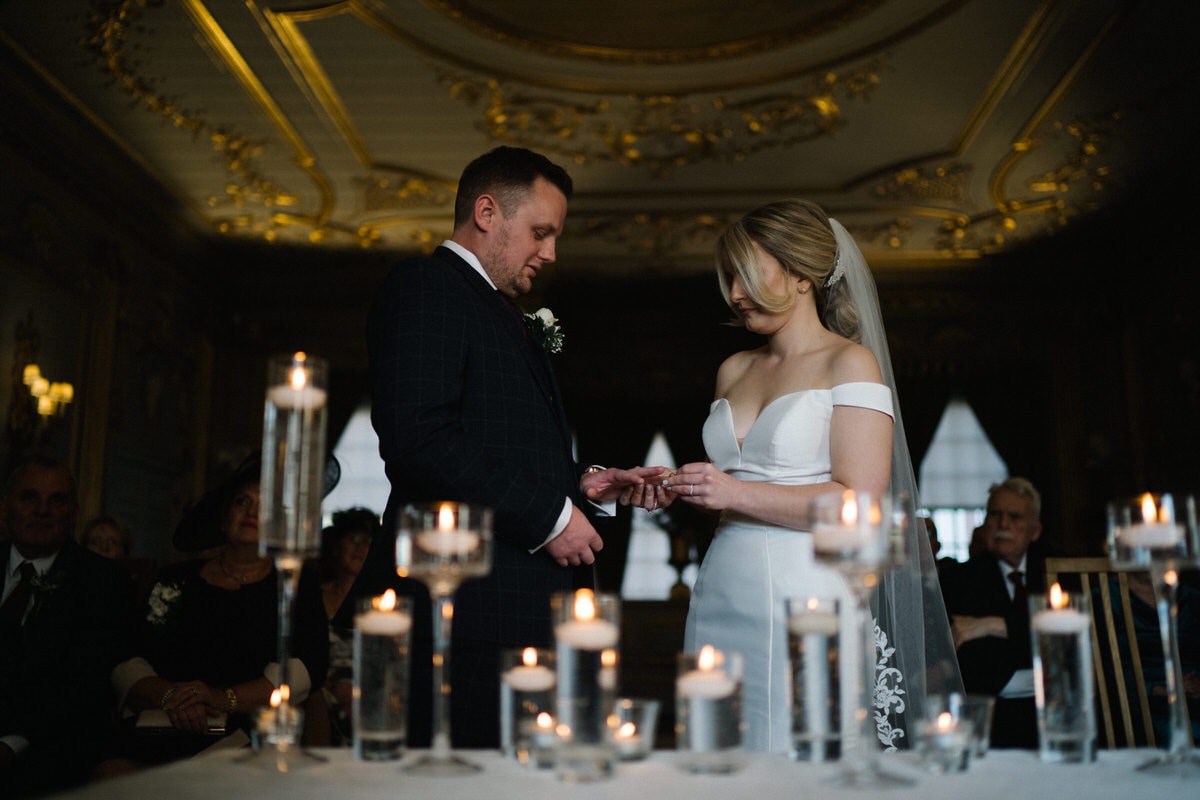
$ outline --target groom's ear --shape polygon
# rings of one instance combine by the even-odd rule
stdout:
[[[500,216],[499,206],[494,196],[485,193],[478,196],[475,201],[473,218],[476,227],[483,231],[490,231]]]

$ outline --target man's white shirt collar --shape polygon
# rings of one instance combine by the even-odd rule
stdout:
[[[451,240],[445,240],[441,245],[456,253],[484,278],[490,286],[498,291],[496,286],[490,277],[486,272],[476,255],[457,243]]]

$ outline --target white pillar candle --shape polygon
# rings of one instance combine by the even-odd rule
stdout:
[[[327,399],[327,392],[320,388],[308,385],[297,389],[288,384],[272,386],[268,391],[267,400],[279,408],[289,410],[317,409],[325,406]]]
[[[480,536],[474,532],[454,530],[431,530],[418,533],[416,537],[417,544],[423,551],[445,557],[457,555],[466,555],[473,552],[480,544]]]
[[[1120,530],[1118,536],[1119,542],[1123,547],[1134,548],[1159,548],[1172,547],[1179,544],[1183,540],[1184,532],[1181,526],[1168,523],[1139,523]]]
[[[554,687],[556,678],[554,671],[543,665],[523,665],[510,668],[502,674],[502,681],[516,691],[533,692],[547,691]]]
[[[619,631],[617,626],[611,622],[601,619],[582,620],[576,619],[563,622],[556,626],[555,634],[558,641],[580,650],[595,651],[617,646],[619,638]]]
[[[374,610],[355,616],[355,626],[365,634],[383,636],[397,636],[407,633],[412,628],[412,621],[410,616],[402,612]]]
[[[1075,634],[1086,630],[1091,622],[1087,614],[1074,609],[1065,608],[1052,610],[1048,609],[1036,613],[1033,618],[1032,625],[1035,630],[1042,633],[1061,634]]]

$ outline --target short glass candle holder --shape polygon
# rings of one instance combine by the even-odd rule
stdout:
[[[614,747],[619,759],[623,761],[634,761],[646,758],[653,748],[660,704],[658,700],[645,698],[618,698],[608,722]]]

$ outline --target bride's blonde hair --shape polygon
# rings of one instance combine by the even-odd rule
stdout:
[[[737,275],[750,299],[757,307],[772,313],[784,312],[797,300],[794,292],[777,295],[768,291],[754,249],[754,244],[776,259],[789,275],[812,281],[820,321],[829,330],[857,342],[861,337],[858,313],[846,294],[845,281],[834,277],[838,254],[836,239],[825,211],[815,203],[800,198],[775,202],[755,209],[727,228],[719,237],[716,250],[716,266],[722,295],[731,308],[730,291],[731,275]],[[745,324],[739,318],[734,324]]]

